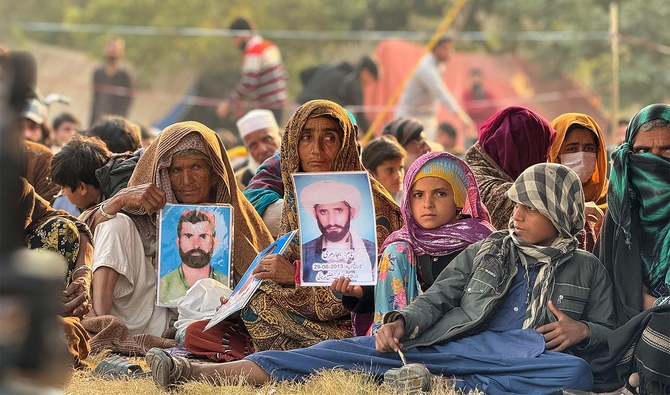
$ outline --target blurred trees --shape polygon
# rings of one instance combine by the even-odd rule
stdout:
[[[363,53],[373,51],[375,42],[325,41],[271,37],[271,30],[327,31],[369,30],[433,32],[455,0],[339,0],[335,2],[316,0],[191,0],[187,2],[172,0],[52,0],[48,1],[1,2],[0,11],[8,22],[0,30],[0,34],[20,39],[27,37],[50,43],[84,50],[96,57],[100,55],[104,42],[112,35],[103,33],[25,33],[16,27],[19,22],[36,21],[129,26],[189,27],[225,29],[236,16],[250,16],[262,32],[280,46],[290,75],[290,90],[293,95],[299,90],[298,72],[303,68],[328,61],[347,60],[354,61]],[[509,39],[508,32],[536,31],[603,32],[609,31],[609,0],[471,0],[454,25],[465,31],[483,31],[488,33],[486,41],[461,42],[457,45],[462,49],[500,53],[514,51],[541,63],[548,77],[568,73],[581,83],[602,95],[604,107],[609,107],[611,88],[611,58],[608,38],[549,41],[529,41]],[[164,35],[127,35],[127,59],[135,66],[144,82],[148,82],[157,70],[175,70],[186,66],[201,74],[214,74],[226,80],[223,85],[233,84],[239,73],[240,51],[233,46],[228,36],[195,37],[169,33]],[[635,108],[651,102],[669,101],[670,73],[668,56],[647,48],[623,42],[621,46],[621,106]],[[670,16],[670,4],[665,0],[619,0],[620,33],[644,40],[670,46],[670,30],[666,27]]]

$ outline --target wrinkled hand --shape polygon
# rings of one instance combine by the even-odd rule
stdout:
[[[163,208],[167,202],[165,193],[161,189],[150,183],[124,188],[115,195],[111,200],[104,204],[104,209],[108,214],[113,215],[117,213],[125,207],[143,207],[148,214],[152,214]]]
[[[548,304],[549,309],[554,313],[558,321],[542,326],[536,330],[538,333],[543,334],[546,342],[545,348],[552,351],[561,352],[570,347],[580,342],[590,336],[590,330],[586,324],[572,319],[558,309],[554,307],[553,302],[550,300]]]
[[[67,317],[82,317],[88,313],[91,309],[90,300],[90,280],[86,277],[79,277],[74,279],[66,289],[61,293],[61,300],[63,303],[63,307],[61,315]]]
[[[643,283],[642,287],[643,307],[644,311],[645,310],[651,309],[654,305],[655,301],[656,302],[657,298],[649,294],[649,290]]]
[[[335,280],[334,280],[330,287],[333,292],[338,292],[344,296],[348,296],[355,297],[359,299],[363,297],[363,290],[361,286],[357,286],[350,285],[350,279],[345,277],[341,277]]]
[[[399,319],[383,325],[378,330],[375,335],[375,344],[377,352],[385,352],[396,351],[403,347],[399,340],[404,335],[404,327],[405,321],[401,316]]]
[[[267,255],[262,258],[252,272],[255,278],[260,280],[269,279],[281,284],[295,284],[296,266],[289,262],[286,258],[279,254],[270,254],[272,255]]]

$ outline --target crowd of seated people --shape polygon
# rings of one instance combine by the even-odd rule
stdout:
[[[236,173],[219,134],[199,122],[179,122],[167,127],[144,149],[139,126],[122,117],[106,118],[82,133],[77,118],[66,113],[57,123],[71,128],[52,135],[40,101],[34,98],[20,115],[23,127],[21,178],[17,180],[24,226],[23,245],[32,250],[50,250],[62,256],[65,275],[61,317],[74,367],[86,368],[86,355],[106,350],[127,355],[146,355],[155,382],[165,388],[190,380],[213,380],[244,376],[251,385],[274,380],[303,380],[320,369],[338,368],[367,371],[380,379],[387,370],[403,366],[398,350],[410,361],[424,364],[432,374],[453,378],[457,389],[501,393],[549,393],[564,389],[610,391],[626,386],[644,393],[669,391],[670,253],[670,105],[654,103],[640,110],[628,124],[623,142],[614,150],[608,164],[607,143],[600,126],[588,114],[566,113],[549,122],[532,110],[514,105],[498,112],[480,127],[478,141],[461,158],[444,151],[431,151],[419,120],[401,117],[387,124],[378,138],[366,143],[359,141],[356,119],[338,103],[312,99],[295,110],[281,133],[272,112],[253,110],[237,124],[250,158]],[[303,286],[300,282],[300,247],[296,238],[282,254],[266,254],[251,274],[263,283],[243,309],[207,331],[208,317],[202,317],[177,331],[178,309],[157,302],[158,212],[168,204],[227,204],[233,209],[229,276],[231,289],[240,281],[254,259],[279,236],[301,228],[293,174],[369,171],[376,233],[376,284],[359,286],[343,276],[324,286]],[[183,348],[213,364],[185,358],[174,349]]]

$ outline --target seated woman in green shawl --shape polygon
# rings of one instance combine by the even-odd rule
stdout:
[[[593,366],[597,373],[614,371],[614,366],[620,380],[628,379],[628,384],[633,387],[641,386],[641,393],[655,392],[654,387],[662,394],[670,390],[670,339],[668,322],[670,322],[670,250],[670,106],[665,104],[654,104],[644,108],[633,118],[627,128],[625,141],[612,155],[613,161],[608,194],[608,212],[595,251],[607,269],[614,285],[614,302],[618,329],[608,340],[608,355],[598,360]],[[621,358],[636,343],[633,358]]]

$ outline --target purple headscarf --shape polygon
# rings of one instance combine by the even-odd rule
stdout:
[[[401,208],[405,226],[388,236],[380,249],[382,253],[389,244],[396,242],[406,242],[412,249],[415,254],[407,254],[412,261],[413,255],[420,256],[426,254],[433,256],[444,256],[463,249],[476,242],[484,239],[495,229],[490,222],[489,213],[481,202],[477,185],[474,175],[466,163],[457,157],[446,152],[431,152],[420,157],[410,166],[404,180]],[[455,167],[459,167],[465,175],[465,181],[467,192],[464,207],[459,214],[471,216],[433,229],[425,229],[419,225],[413,217],[408,197],[411,192],[414,179],[425,164],[435,158],[441,158],[454,162]]]
[[[539,115],[525,108],[513,106],[500,111],[489,119],[479,130],[479,143],[483,149],[512,179],[516,179],[524,170],[535,164],[546,162],[553,142],[557,133],[546,120]]]

